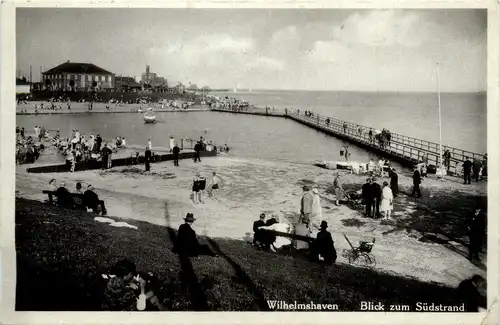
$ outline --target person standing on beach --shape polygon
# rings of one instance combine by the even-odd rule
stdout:
[[[311,230],[317,231],[315,230],[320,228],[319,227],[322,221],[322,213],[321,202],[318,189],[314,188],[312,191],[313,198],[312,207],[311,218],[310,223],[313,229]]]
[[[173,149],[175,145],[175,140],[173,136],[170,136],[169,145],[170,152],[173,152]]]
[[[383,185],[382,194],[380,205],[380,212],[384,214],[384,218],[385,220],[389,220],[390,216],[393,206],[393,195],[392,190],[391,190],[387,181],[384,181]]]
[[[476,260],[480,260],[479,256],[485,237],[485,232],[487,224],[486,221],[486,215],[483,207],[478,207],[472,217],[469,221],[468,232],[469,230],[469,260],[472,261]]]
[[[395,168],[393,168],[389,170],[390,182],[390,187],[392,191],[394,199],[395,198],[396,198],[399,192],[398,177],[398,175]]]
[[[192,190],[193,200],[194,204],[198,204],[201,200],[199,200],[200,182],[200,174],[198,171],[195,175],[195,177],[193,180]]]
[[[200,153],[202,149],[202,145],[201,141],[199,142],[197,142],[194,147],[195,155],[194,160],[195,164],[197,162],[201,162]]]
[[[219,191],[219,186],[220,180],[215,171],[214,170],[211,182],[211,190],[212,196],[216,201],[220,201],[218,193]]]
[[[362,187],[362,195],[363,201],[365,205],[365,216],[367,217],[371,217],[371,209],[373,202],[373,198],[372,194],[371,183],[372,179],[370,178],[371,177],[367,178],[366,182]]]
[[[417,195],[416,197],[419,198],[421,197],[420,185],[421,183],[421,177],[420,172],[418,167],[417,166],[414,170],[413,177],[413,186],[412,195],[410,196],[414,197]]]
[[[179,167],[179,158],[180,148],[175,144],[172,150],[173,158],[174,162],[174,166]]]
[[[469,159],[469,157],[466,157],[466,159],[464,163],[463,164],[463,170],[464,180],[464,184],[471,184],[471,173],[472,163]]]
[[[380,204],[382,196],[382,190],[380,185],[376,182],[376,177],[372,178],[371,186],[372,204],[371,213],[374,218],[378,218],[380,215]]]
[[[107,147],[107,143],[104,143],[104,145],[101,151],[102,161],[102,169],[108,169],[108,162],[110,149]]]
[[[309,220],[311,218],[313,201],[313,196],[310,191],[311,191],[311,187],[306,185],[304,186],[303,187],[303,194],[301,198],[301,207],[300,212],[302,217],[306,216]]]
[[[339,202],[344,200],[344,189],[343,189],[339,171],[337,173],[333,183],[334,187],[335,195],[336,196],[335,201],[335,205],[339,206],[338,205],[341,203]]]
[[[151,152],[149,145],[146,146],[145,157],[145,171],[148,172],[150,171],[150,165],[152,153]]]
[[[101,150],[101,145],[103,141],[103,140],[100,135],[99,133],[96,138],[96,142],[97,146],[96,148],[97,150],[95,151],[100,152]]]

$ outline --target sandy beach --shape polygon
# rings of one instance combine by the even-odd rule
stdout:
[[[214,237],[225,237],[247,240],[251,234],[253,221],[264,211],[269,217],[273,212],[283,215],[292,223],[296,220],[300,205],[300,199],[303,184],[312,184],[319,189],[323,212],[323,219],[328,221],[339,256],[339,263],[348,263],[341,253],[349,247],[342,234],[346,234],[353,244],[362,239],[377,239],[373,253],[377,260],[376,268],[424,280],[455,286],[463,279],[477,273],[485,276],[485,256],[482,264],[472,265],[467,259],[467,247],[463,244],[469,240],[462,234],[448,239],[443,233],[452,233],[463,220],[463,214],[474,209],[464,198],[480,195],[486,197],[487,190],[485,181],[470,185],[462,185],[459,179],[437,180],[432,176],[423,180],[423,199],[414,199],[402,193],[395,201],[392,221],[385,223],[363,217],[361,210],[355,210],[345,205],[335,206],[332,185],[334,172],[309,165],[285,163],[225,156],[219,156],[214,158],[204,158],[201,164],[188,160],[181,160],[179,168],[174,168],[171,162],[152,164],[152,173],[144,174],[144,166],[112,168],[106,171],[89,171],[59,174],[27,174],[26,165],[17,167],[16,183],[17,196],[43,201],[47,199],[41,192],[52,178],[72,189],[77,181],[93,185],[100,197],[106,201],[109,215],[139,220],[178,228],[187,212],[193,212],[197,220],[194,227],[198,233]],[[195,205],[190,197],[192,180],[197,170],[210,180],[211,172],[215,170],[223,181],[220,192],[221,202],[205,197],[205,204]],[[367,176],[346,174],[343,179],[347,189],[360,189]],[[401,192],[411,192],[411,178],[409,172],[401,172],[399,181]],[[426,240],[429,236],[440,239],[442,243]]]
[[[51,110],[47,109],[52,104],[46,101],[30,101],[26,103],[21,103],[16,106],[16,115],[34,115],[57,114],[71,114],[94,113],[137,113],[138,108],[143,110],[143,111],[150,107],[153,107],[155,112],[168,112],[201,111],[208,110],[208,105],[193,105],[186,109],[182,109],[173,107],[168,107],[165,104],[163,109],[159,104],[118,104],[94,102],[91,112],[88,109],[89,102],[70,102],[71,110],[67,110],[67,102],[56,102],[54,103],[56,107],[61,107],[61,110]],[[35,105],[38,107],[37,112],[35,112]],[[42,103],[43,103],[44,109],[40,109]],[[105,107],[109,105],[109,110]]]

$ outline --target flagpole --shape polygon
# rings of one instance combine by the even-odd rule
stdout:
[[[440,168],[443,168],[442,161],[442,155],[443,157],[442,150],[442,122],[441,107],[440,88],[440,78],[439,65],[439,61],[437,64],[437,79],[438,99],[439,121],[439,162]]]

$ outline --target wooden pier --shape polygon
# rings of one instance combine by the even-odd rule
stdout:
[[[434,173],[439,162],[439,144],[424,140],[395,133],[391,133],[391,138],[382,145],[375,138],[374,128],[372,128],[326,116],[315,114],[311,117],[305,116],[303,111],[294,110],[288,109],[284,111],[280,111],[271,109],[259,109],[244,111],[239,110],[237,111],[226,109],[211,109],[215,111],[244,114],[281,117],[288,118],[333,136],[350,142],[358,146],[381,155],[395,161],[397,161],[403,165],[411,167],[420,162],[427,161],[428,165],[428,172]],[[451,156],[448,174],[458,175],[461,171],[462,165],[466,158],[483,160],[484,154],[476,153],[452,147],[446,145],[442,145],[442,154],[448,149]],[[373,133],[372,138],[368,135],[371,129]]]

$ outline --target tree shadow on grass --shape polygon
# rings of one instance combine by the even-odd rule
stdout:
[[[212,245],[212,247],[219,256],[225,259],[233,268],[235,272],[237,282],[245,285],[248,291],[254,298],[254,302],[258,310],[265,311],[270,309],[264,297],[263,293],[259,290],[255,284],[248,275],[241,267],[239,264],[238,264],[222,251],[217,243],[211,238],[207,237],[208,242]]]
[[[182,254],[178,254],[180,264],[181,268],[180,275],[181,282],[183,289],[187,289],[189,293],[192,306],[194,311],[205,311],[209,310],[207,299],[204,291],[194,271],[193,266],[189,257]],[[165,218],[167,223],[167,229],[172,245],[175,245],[176,239],[176,234],[174,230],[170,225],[170,216],[168,210],[168,203],[165,202],[164,207]]]

